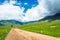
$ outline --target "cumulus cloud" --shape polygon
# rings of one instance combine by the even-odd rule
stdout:
[[[21,9],[20,7],[12,5],[12,4],[16,3],[14,2],[7,3],[7,1],[2,4],[4,5],[0,5],[0,20],[20,20],[21,19],[20,15],[23,13],[23,8]]]
[[[21,19],[26,22],[29,21],[36,21],[41,19],[48,15],[49,11],[47,10],[49,9],[45,7],[47,7],[44,0],[39,1],[41,0],[37,1],[39,2],[38,6],[34,7],[31,8],[33,9],[28,9],[28,10],[25,15],[26,16]]]
[[[60,1],[58,0],[54,1],[56,0],[38,0],[38,4],[39,3],[36,7],[32,7],[32,8],[27,10],[26,13],[22,12],[24,11],[24,8],[20,8],[19,6],[14,6],[13,4],[17,3],[15,2],[17,1],[10,0],[9,4],[6,0],[3,4],[4,5],[0,5],[0,20],[16,20],[22,22],[23,22],[36,21],[41,19],[47,16],[50,16],[56,14],[54,13],[58,13],[57,12],[60,8],[59,4],[60,6]],[[27,5],[27,3],[24,4]],[[26,16],[23,16],[24,15]]]
[[[25,15],[27,16],[23,17],[23,21],[34,21],[39,20],[47,16],[51,16],[56,14],[57,13],[58,13],[59,8],[60,10],[60,0],[38,0],[38,4],[39,2],[38,6],[34,7],[31,8],[33,9],[28,9],[28,10]],[[59,10],[59,12],[60,12],[60,11]]]

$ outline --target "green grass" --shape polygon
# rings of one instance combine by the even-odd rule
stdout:
[[[14,24],[14,27],[16,27],[20,29],[25,30],[32,32],[41,33],[39,34],[44,34],[57,37],[60,37],[60,20],[57,20],[55,21],[50,22],[46,21],[37,22],[26,24],[22,25],[16,24]],[[5,26],[1,26],[0,29],[0,40],[4,40],[6,36],[11,29],[11,28],[9,24]]]

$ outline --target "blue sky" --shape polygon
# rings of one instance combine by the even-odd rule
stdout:
[[[22,2],[20,3],[22,4],[18,5],[25,8],[24,12],[25,12],[30,8],[31,9],[34,4],[34,7],[38,5],[38,1],[36,0],[17,0],[17,4],[18,3]],[[26,3],[28,4],[25,4]]]
[[[18,20],[18,21],[23,21],[23,22],[26,22],[26,21],[33,21],[33,19],[36,20],[37,17],[38,17],[38,10],[36,11],[36,9],[38,9],[38,8],[34,8],[34,7],[38,6],[39,3],[38,3],[38,0],[0,0],[0,14],[1,16],[0,16],[0,20]],[[36,16],[37,16],[37,17]],[[36,18],[35,18],[36,17]],[[35,19],[34,18],[35,18]]]
[[[47,16],[55,15],[58,9],[59,12],[60,8],[60,0],[0,0],[0,20],[16,20],[22,22],[36,21],[41,19]]]
[[[29,9],[32,9],[30,8],[34,7],[38,5],[38,1],[36,0],[16,0],[16,3],[13,5],[23,7],[25,8],[24,13]],[[5,0],[0,0],[0,4],[2,4],[6,1]],[[9,2],[11,0],[7,0]],[[19,3],[20,3],[20,4],[19,5]]]

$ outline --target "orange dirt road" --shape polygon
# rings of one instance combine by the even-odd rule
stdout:
[[[21,30],[17,28],[12,28],[11,30],[5,39],[6,40],[60,40],[60,38],[53,37],[45,35],[35,33],[22,30]]]

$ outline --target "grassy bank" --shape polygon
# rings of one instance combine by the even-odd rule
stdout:
[[[20,29],[29,31],[39,33],[48,35],[58,37],[60,37],[60,20],[56,20],[56,21],[49,22],[46,20],[47,21],[36,22],[27,24],[21,25],[17,24],[13,24],[15,28],[16,27]],[[9,25],[1,26],[0,29],[0,40],[4,40],[6,36],[11,29],[12,28],[11,25],[7,24]]]

